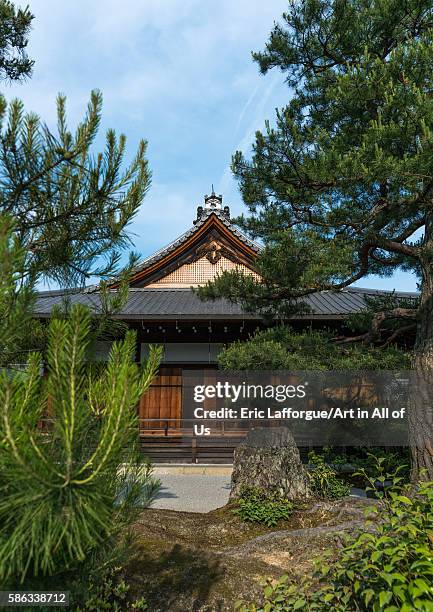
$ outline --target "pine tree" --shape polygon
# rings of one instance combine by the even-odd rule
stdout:
[[[4,97],[0,96],[0,213],[14,219],[14,231],[26,253],[23,269],[24,278],[52,280],[65,286],[81,285],[93,274],[109,277],[116,273],[120,250],[130,243],[125,229],[136,213],[150,184],[150,173],[145,155],[147,143],[142,140],[130,165],[124,164],[126,138],[121,134],[118,138],[113,130],[107,130],[105,151],[96,153],[93,149],[101,118],[102,94],[93,90],[85,118],[72,134],[66,125],[65,96],[59,95],[57,99],[57,134],[52,133],[46,124],[34,113],[26,113],[22,102],[14,99],[8,106]],[[26,49],[33,16],[28,7],[18,10],[10,0],[0,0],[0,80],[22,80],[31,75],[34,62],[27,56]],[[133,253],[131,263],[137,260]]]
[[[213,286],[203,289],[202,296],[223,295],[264,312],[289,313],[295,299],[320,290],[341,290],[369,274],[390,275],[397,269],[410,270],[420,278],[421,298],[413,308],[398,306],[378,313],[373,325],[376,335],[383,321],[402,319],[409,325],[416,323],[416,340],[413,363],[419,386],[410,411],[413,479],[419,478],[421,469],[433,480],[433,427],[431,418],[433,402],[433,217],[433,2],[426,0],[306,0],[290,3],[288,11],[274,28],[263,52],[252,54],[263,74],[274,68],[281,70],[292,95],[286,107],[277,111],[275,124],[256,134],[251,161],[238,152],[233,157],[233,168],[250,215],[238,220],[242,227],[265,242],[266,250],[259,260],[258,269],[265,279],[259,284],[236,273],[223,275]]]
[[[35,347],[41,339],[41,326],[30,317],[34,298],[32,287],[23,276],[23,266],[25,258],[25,253],[18,240],[13,234],[13,221],[9,218],[0,216],[0,367],[17,362],[27,361],[27,354],[23,352],[30,343]]]
[[[47,369],[47,377],[41,377],[41,356],[35,353],[30,356],[26,372],[12,374],[6,370],[0,370],[0,584],[16,584],[27,579],[60,573],[73,568],[103,547],[114,545],[116,536],[132,519],[137,511],[152,500],[158,485],[151,477],[138,449],[137,402],[152,380],[159,363],[161,351],[154,346],[146,364],[140,368],[135,363],[135,334],[129,331],[124,340],[114,343],[107,366],[95,376],[86,363],[86,353],[90,335],[91,315],[83,306],[77,305],[72,311],[69,319],[53,319],[50,324]],[[38,422],[49,415],[51,426],[47,429],[38,429]]]
[[[8,217],[0,216],[0,367],[21,368],[27,361],[29,352],[38,350],[44,362],[46,358],[48,330],[46,325],[32,316],[35,297],[33,278],[25,272],[26,254],[14,230],[14,222]],[[118,339],[124,336],[128,329],[127,324],[113,316],[122,309],[128,298],[128,281],[131,267],[126,266],[117,277],[119,285],[116,292],[110,291],[108,282],[102,280],[98,287],[99,300],[92,314],[89,336],[89,358],[97,341]],[[64,320],[70,317],[73,306],[68,293],[62,304],[53,309],[52,318]]]
[[[7,0],[0,0],[0,80],[11,81],[18,81],[30,76],[34,62],[27,56],[26,49],[28,42],[28,37],[33,17],[28,7],[16,9],[13,3]]]
[[[91,275],[108,276],[113,274],[120,257],[120,250],[129,244],[127,227],[137,211],[150,184],[150,173],[146,157],[146,141],[141,141],[135,156],[129,165],[124,165],[126,139],[123,135],[117,136],[113,130],[107,130],[105,150],[94,155],[92,148],[101,118],[102,94],[93,90],[86,115],[73,134],[68,129],[66,121],[65,96],[59,96],[57,100],[57,135],[53,134],[37,115],[25,113],[22,102],[15,100],[7,107],[4,99],[0,99],[0,213],[14,218],[14,232],[26,254],[23,268],[25,276],[31,278],[33,282],[41,278],[52,280],[66,286],[82,285]]]

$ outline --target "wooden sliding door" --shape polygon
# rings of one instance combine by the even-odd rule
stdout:
[[[152,384],[146,392],[142,395],[139,405],[139,419],[140,431],[147,434],[164,435],[179,435],[181,426],[182,410],[182,368],[174,367],[163,367],[159,369],[159,374],[154,380]]]

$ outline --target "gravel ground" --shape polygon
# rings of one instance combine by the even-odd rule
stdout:
[[[162,485],[158,496],[151,508],[204,513],[220,507],[226,504],[228,500],[230,489],[230,475],[188,474],[164,474],[156,473],[157,477],[161,480]]]

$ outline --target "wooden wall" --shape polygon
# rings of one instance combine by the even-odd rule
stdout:
[[[182,426],[178,419],[182,419],[182,368],[176,367],[161,367],[158,375],[154,380],[152,384],[142,397],[140,401],[139,408],[140,430],[146,430],[146,434],[155,433],[164,433],[175,435],[177,430]],[[155,419],[157,420],[144,422],[140,419]],[[164,419],[159,422],[159,418]]]

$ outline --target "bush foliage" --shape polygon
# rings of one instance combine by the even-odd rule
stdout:
[[[277,492],[271,492],[265,491],[257,487],[249,487],[243,489],[240,496],[236,501],[237,507],[232,511],[244,521],[249,522],[262,523],[269,527],[274,527],[281,520],[286,520],[290,517],[293,507],[292,503]]]
[[[350,486],[338,478],[335,470],[329,465],[325,461],[321,455],[311,451],[308,456],[310,465],[312,465],[312,469],[308,473],[310,479],[310,483],[313,493],[319,497],[330,499],[337,499],[349,495],[350,491]]]
[[[143,597],[130,601],[130,586],[121,575],[121,567],[109,567],[103,574],[98,576],[96,581],[92,577],[89,584],[84,603],[77,608],[77,612],[99,612],[103,610],[108,610],[112,612],[119,612],[126,609],[131,610],[148,610],[148,605]]]
[[[383,483],[390,478],[392,485],[384,491],[376,490],[376,495],[380,500],[380,504],[368,509],[377,516],[365,530],[353,536],[347,536],[337,559],[330,553],[317,561],[314,581],[306,577],[301,584],[292,582],[286,575],[276,582],[268,581],[264,589],[264,604],[259,606],[239,604],[239,608],[248,612],[266,611],[313,610],[342,612],[347,610],[397,612],[411,612],[415,610],[430,612],[433,608],[433,482],[420,482],[416,491],[411,491],[407,485],[402,485],[398,470],[392,474],[387,474],[379,460],[379,475],[375,477],[365,475],[374,490],[377,481]]]
[[[262,331],[258,331],[247,341],[238,341],[231,344],[220,353],[218,358],[220,367],[225,370],[352,370],[369,370],[408,369],[410,365],[410,358],[408,354],[398,348],[392,347],[382,349],[357,345],[339,345],[332,340],[332,333],[324,331],[306,330],[299,332],[288,326],[282,325]]]

